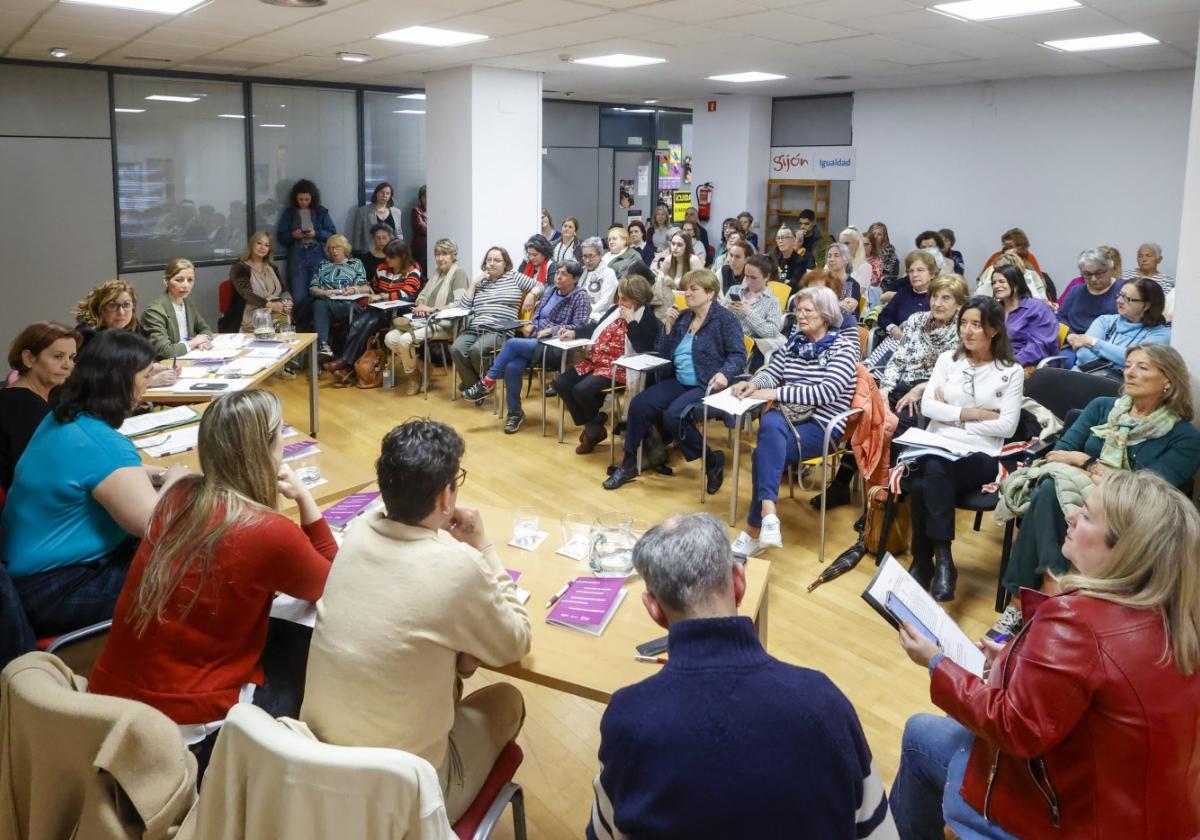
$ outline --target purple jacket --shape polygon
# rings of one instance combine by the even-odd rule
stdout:
[[[1006,326],[1017,362],[1023,366],[1033,365],[1045,358],[1056,354],[1059,349],[1059,323],[1055,314],[1046,302],[1036,298],[1025,298],[1020,301],[1017,307],[1007,316]]]

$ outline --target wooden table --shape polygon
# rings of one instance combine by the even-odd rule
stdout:
[[[375,482],[375,472],[372,464],[361,464],[334,449],[327,443],[321,442],[319,460],[323,482],[309,489],[317,504],[324,507]],[[194,448],[184,452],[157,458],[151,457],[139,449],[144,463],[165,468],[177,463],[183,463],[193,472],[200,472],[198,449]],[[287,515],[294,515],[297,511],[296,503],[280,496],[279,501],[279,511]],[[285,439],[285,445],[316,440],[301,433]]]
[[[317,342],[317,333],[298,333],[284,340],[290,351],[278,360],[271,361],[266,368],[248,379],[247,388],[259,388],[286,364]],[[201,391],[182,393],[168,389],[152,389],[145,393],[144,398],[157,404],[170,405],[208,403],[225,391],[205,392]],[[315,437],[319,429],[318,383],[319,379],[318,354],[312,351],[309,355],[309,398],[310,434]],[[179,358],[176,363],[182,368],[200,363],[189,359]],[[246,347],[238,351],[234,359],[242,358],[251,348]],[[203,382],[204,378],[187,381]]]

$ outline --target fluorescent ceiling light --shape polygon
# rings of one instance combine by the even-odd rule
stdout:
[[[628,113],[655,113],[655,109],[652,108],[636,109],[621,107],[614,107],[613,110],[616,111]]]
[[[392,111],[395,114],[417,114],[422,115],[426,113],[426,110],[406,109]]]
[[[120,108],[114,108],[114,113],[144,113],[146,109]]]
[[[236,114],[224,113],[216,115],[219,117],[224,118],[245,119],[245,115],[241,114]]]
[[[646,99],[645,101],[644,99],[644,104],[656,104],[660,101],[657,99]]]
[[[387,32],[374,36],[378,39],[428,46],[441,47],[447,47],[487,40],[490,36],[424,26],[413,26]]]
[[[419,93],[411,93],[397,96],[398,99],[419,100],[423,101],[426,100],[426,95],[423,91]]]
[[[363,63],[370,60],[370,56],[366,54],[347,52],[338,52],[336,55],[339,60],[356,63]]]
[[[63,47],[53,47],[48,51],[50,56],[57,59],[67,58],[71,54],[71,50]]]
[[[285,128],[287,124],[259,124],[258,128],[259,127],[264,128]]]
[[[962,0],[962,2],[941,3],[933,6],[928,10],[966,21],[980,21],[1039,14],[1080,8],[1081,4],[1075,0]]]
[[[204,0],[62,0],[65,2],[77,4],[171,15],[176,15],[201,4]]]
[[[745,83],[785,79],[787,77],[782,75],[757,71],[748,71],[748,72],[720,75],[705,77],[709,80],[736,83]]]
[[[199,97],[191,96],[154,95],[145,96],[146,100],[171,102],[188,103],[199,101]]]
[[[1160,43],[1157,39],[1140,32],[1132,32],[1110,35],[1058,40],[1044,42],[1043,45],[1052,49],[1068,52],[1077,52],[1112,49],[1153,45]]]
[[[661,63],[665,63],[667,59],[632,55],[619,53],[609,55],[578,59],[570,59],[574,63],[612,68],[631,68]]]

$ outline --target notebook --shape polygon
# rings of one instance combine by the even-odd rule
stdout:
[[[284,446],[281,459],[285,462],[298,458],[316,454],[320,452],[317,442],[309,440],[290,444]]]
[[[597,578],[588,576],[577,578],[571,582],[566,592],[555,604],[547,616],[547,623],[556,625],[598,636],[603,633],[625,597],[624,578]]]
[[[188,406],[180,406],[167,410],[162,410],[131,417],[124,421],[119,430],[120,434],[130,437],[184,425],[196,421],[200,415]]]
[[[530,593],[522,588],[518,585],[515,590],[519,602],[523,605],[527,603],[530,598]],[[516,585],[522,575],[522,572],[506,568],[505,570]]]

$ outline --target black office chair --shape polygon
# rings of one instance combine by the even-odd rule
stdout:
[[[1047,409],[1066,425],[1066,416],[1073,410],[1081,410],[1094,399],[1100,397],[1117,396],[1122,384],[1113,379],[1073,370],[1045,366],[1037,368],[1025,384],[1024,395]]]

